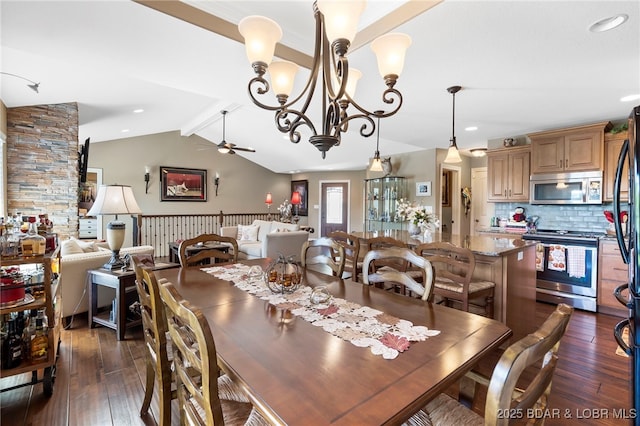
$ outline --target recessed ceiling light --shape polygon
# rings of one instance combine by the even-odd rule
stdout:
[[[133,113],[140,113],[144,112],[144,109],[140,109],[142,108],[133,110]]]
[[[629,102],[634,101],[640,99],[640,94],[635,94],[633,95],[629,95],[621,98],[620,101],[623,102]]]
[[[479,128],[476,126],[469,126],[471,127],[467,127],[466,126],[465,131],[475,131]]]
[[[623,24],[628,19],[628,15],[624,14],[619,14],[617,15],[602,19],[594,23],[589,27],[589,31],[594,32],[603,32],[611,30],[616,28]]]
[[[126,133],[130,131],[129,129],[122,129],[121,131],[122,133]]]

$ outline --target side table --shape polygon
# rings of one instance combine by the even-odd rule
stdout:
[[[126,329],[141,324],[141,319],[131,320],[127,320],[127,312],[128,308],[127,297],[129,293],[136,292],[135,279],[135,271],[128,269],[124,271],[118,270],[109,271],[101,268],[87,271],[87,277],[89,289],[89,324],[91,329],[97,324],[116,330],[117,340],[124,340]],[[115,290],[115,314],[112,322],[109,317],[109,310],[99,311],[98,306],[98,287],[107,287]],[[173,263],[157,263],[153,269],[156,270],[179,267],[179,264]],[[137,301],[137,292],[134,297]],[[132,295],[131,299],[135,299]]]

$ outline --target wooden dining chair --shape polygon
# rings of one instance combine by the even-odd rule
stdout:
[[[459,302],[463,311],[470,311],[470,305],[477,305],[483,307],[485,316],[493,319],[494,311],[494,296],[495,282],[480,280],[474,280],[473,275],[475,268],[475,258],[473,253],[470,249],[461,247],[445,242],[432,242],[418,245],[414,250],[417,254],[428,259],[435,268],[436,276],[434,283],[434,295],[441,297],[447,306],[453,306],[453,302]]]
[[[360,254],[360,243],[359,238],[344,231],[333,231],[327,235],[344,248],[345,254],[345,266],[343,276],[343,278],[351,278],[353,281],[358,282],[358,276],[362,271],[362,260],[359,258]]]
[[[244,401],[226,399],[226,388],[236,386],[227,375],[222,374],[217,362],[216,346],[208,323],[201,311],[182,298],[171,283],[166,283],[160,286],[160,294],[166,310],[168,328],[174,346],[174,363],[180,412],[181,424],[210,426],[211,425],[269,425],[267,421],[259,412],[254,409],[248,398]]]
[[[218,263],[236,263],[238,258],[238,246],[235,238],[223,236],[216,234],[202,234],[196,237],[182,241],[179,246],[178,252],[180,263],[182,267],[198,264],[207,259],[212,259]],[[188,247],[192,246],[197,244],[201,244],[205,247],[192,255],[188,255]],[[222,244],[230,246],[227,252],[214,247],[206,248],[208,243],[218,245]]]
[[[151,270],[143,265],[142,259],[138,256],[132,254],[131,259],[134,266],[136,277],[135,283],[141,308],[143,335],[146,349],[145,354],[146,373],[145,394],[140,413],[144,417],[148,412],[152,399],[156,382],[158,383],[159,425],[171,425],[171,400],[177,397],[174,387],[172,390],[173,381],[171,364],[173,355],[172,353],[171,340],[167,335],[168,330],[162,302],[159,294],[158,283],[155,276]]]
[[[377,259],[370,263],[368,268],[365,268],[363,260],[363,268],[360,276],[359,277],[360,282],[364,282],[364,276],[367,274],[371,274],[379,270],[394,270],[406,273],[408,266],[407,262],[401,259]],[[408,248],[407,244],[393,237],[381,236],[369,238],[367,241],[366,249],[364,250],[363,257],[370,251],[395,247],[400,248]],[[385,288],[388,290],[399,291],[403,291],[407,287],[401,286],[390,286],[383,283],[375,283],[376,287]],[[415,275],[413,277],[415,281],[418,276]]]
[[[307,240],[303,245],[301,251],[301,264],[303,268],[308,268],[320,272],[330,274],[337,277],[342,277],[345,266],[345,254],[344,247],[330,238],[323,237],[312,240]]]
[[[505,414],[522,415],[523,419],[535,424],[542,424],[544,419],[527,418],[528,413],[545,413],[552,380],[557,365],[559,345],[569,323],[573,310],[569,305],[559,304],[556,309],[545,321],[539,329],[511,345],[502,355],[493,371],[491,379],[472,373],[467,376],[488,387],[483,418],[478,414],[447,395],[441,394],[426,405],[416,417],[425,421],[425,414],[433,425],[469,425],[473,424],[505,426],[515,419]],[[526,389],[516,388],[519,379],[526,368],[529,375],[532,368],[536,370],[534,379],[528,382]],[[409,421],[408,424],[426,424],[422,423]]]
[[[364,271],[370,270],[370,266],[372,262],[380,260],[385,261],[400,261],[412,265],[421,271],[422,278],[421,282],[416,281],[413,277],[406,272],[400,271],[390,268],[383,268],[377,269],[373,274],[363,274],[363,282],[366,284],[385,283],[395,285],[400,284],[408,290],[420,296],[423,300],[432,301],[433,297],[433,280],[434,282],[433,269],[431,263],[423,257],[418,255],[408,248],[394,247],[390,248],[373,250],[368,251],[364,258],[363,267]]]

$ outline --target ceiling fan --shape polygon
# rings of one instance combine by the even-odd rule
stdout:
[[[235,151],[255,152],[255,149],[249,147],[245,148],[236,146],[236,144],[232,143],[226,141],[225,135],[226,131],[226,115],[228,111],[222,109],[223,125],[223,137],[221,142],[217,145],[219,153],[224,153],[235,154]]]

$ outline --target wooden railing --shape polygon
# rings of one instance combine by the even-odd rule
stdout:
[[[156,257],[169,256],[168,243],[193,237],[205,233],[220,233],[220,228],[224,226],[245,225],[251,224],[255,219],[266,220],[279,220],[279,215],[264,213],[223,213],[221,210],[219,214],[200,214],[150,215],[139,215],[133,217],[133,225],[134,245],[150,245],[154,247]]]

